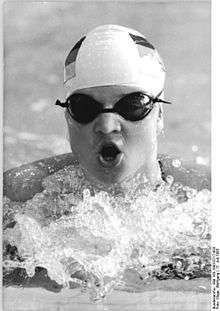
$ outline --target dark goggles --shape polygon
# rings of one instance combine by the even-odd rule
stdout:
[[[99,114],[104,113],[117,113],[125,119],[131,121],[138,121],[144,118],[150,113],[154,106],[155,102],[160,102],[168,104],[172,103],[159,99],[162,91],[154,98],[141,92],[137,92],[128,94],[123,97],[117,102],[115,104],[113,108],[103,108],[103,104],[97,101],[88,95],[76,93],[67,98],[66,102],[62,103],[58,99],[55,104],[62,107],[66,107],[69,113],[73,119],[82,124],[87,124],[93,121]]]

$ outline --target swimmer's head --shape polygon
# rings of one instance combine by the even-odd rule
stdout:
[[[65,66],[64,83],[67,101],[63,106],[68,107],[66,111],[66,118],[68,126],[70,144],[73,152],[85,170],[88,176],[106,184],[121,182],[125,179],[133,176],[136,172],[144,170],[150,181],[155,182],[160,178],[160,172],[157,160],[157,135],[163,121],[161,103],[163,99],[163,92],[165,77],[165,69],[162,61],[153,45],[140,33],[122,26],[112,25],[104,25],[96,28],[90,32],[75,44],[66,59]]]

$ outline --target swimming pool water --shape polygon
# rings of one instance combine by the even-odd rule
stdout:
[[[13,202],[5,198],[4,220],[5,226],[4,234],[5,256],[4,261],[5,277],[18,267],[29,277],[33,277],[38,267],[46,269],[47,275],[61,287],[70,287],[80,286],[83,291],[87,291],[93,301],[101,299],[114,288],[140,290],[144,290],[152,280],[175,278],[189,280],[196,277],[210,277],[210,209],[211,199],[210,192],[206,189],[199,191],[174,183],[172,178],[168,178],[168,182],[163,182],[155,188],[151,187],[143,174],[125,183],[126,193],[119,186],[113,186],[107,190],[98,185],[94,186],[86,180],[80,166],[70,166],[44,179],[43,183],[44,191],[36,195],[30,200],[22,204]],[[13,257],[9,251],[11,247],[15,247]]]

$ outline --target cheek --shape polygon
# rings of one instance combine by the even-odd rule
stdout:
[[[78,126],[77,122],[74,121],[70,115],[66,112],[65,115],[66,120],[67,124],[67,125],[69,132],[74,132],[78,133],[79,131],[79,124]]]
[[[128,138],[130,138],[131,142],[134,144],[143,145],[143,148],[147,145],[155,143],[157,139],[157,134],[156,121],[154,117],[152,116],[151,118],[147,118],[139,122],[132,124],[131,125],[127,132],[129,133]]]
[[[79,152],[87,152],[90,148],[91,150],[92,136],[92,130],[90,126],[82,126],[75,121],[73,120],[69,117],[66,118],[68,128],[69,136],[69,140],[72,150]]]
[[[71,145],[76,143],[76,142],[78,139],[80,135],[80,132],[77,126],[72,123],[74,122],[67,122],[69,135],[70,143]]]
[[[72,148],[76,149],[77,144],[78,145],[82,138],[81,139],[82,131],[80,129],[80,125],[78,124],[66,113],[66,119],[67,125],[69,136],[69,141]]]

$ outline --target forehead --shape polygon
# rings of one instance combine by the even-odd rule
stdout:
[[[88,95],[92,97],[96,100],[100,102],[107,103],[117,102],[119,99],[127,94],[134,92],[141,91],[141,89],[136,87],[126,86],[110,85],[112,86],[102,86],[87,88],[75,91],[74,93],[79,93]]]

